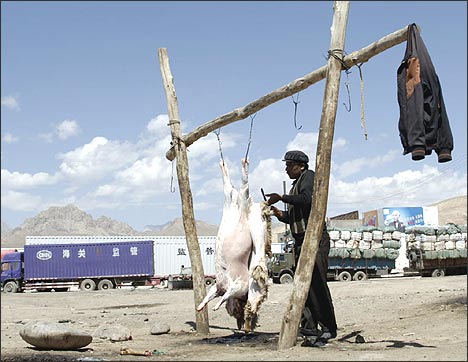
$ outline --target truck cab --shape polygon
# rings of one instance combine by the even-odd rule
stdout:
[[[13,293],[21,291],[21,287],[23,279],[23,272],[24,252],[13,252],[5,255],[1,261],[1,286],[4,292]]]
[[[273,282],[278,282],[282,284],[289,284],[293,282],[294,278],[295,265],[294,244],[294,240],[289,240],[286,244],[285,249],[283,253],[273,253],[272,258],[269,260],[268,265],[269,277],[272,278]]]

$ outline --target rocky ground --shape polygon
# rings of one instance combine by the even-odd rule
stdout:
[[[268,298],[261,308],[259,326],[254,333],[246,335],[235,330],[236,322],[223,308],[209,312],[210,335],[197,335],[194,328],[195,315],[192,290],[173,290],[153,288],[122,289],[106,291],[81,292],[1,294],[1,361],[191,361],[218,360],[222,361],[257,360],[286,361],[290,360],[351,361],[467,361],[467,275],[438,278],[406,277],[373,279],[359,282],[330,282],[339,329],[337,338],[320,348],[300,346],[304,340],[300,336],[295,347],[278,351],[277,343],[283,315],[289,301],[292,285],[271,285]],[[77,351],[41,351],[23,341],[18,333],[26,322],[34,320],[61,321],[95,336],[96,330],[106,325],[127,327],[131,332],[131,340],[115,342],[95,337],[87,347]],[[149,332],[155,323],[164,323],[170,326],[170,333],[154,336]],[[119,355],[122,348],[153,352],[152,356]],[[362,343],[356,343],[358,335],[363,337]]]

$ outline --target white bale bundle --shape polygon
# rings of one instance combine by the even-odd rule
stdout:
[[[381,240],[373,240],[371,244],[371,249],[378,249],[383,248],[383,244]]]
[[[437,238],[437,236],[435,235],[425,235],[426,242],[434,242],[438,241]]]
[[[461,239],[467,240],[467,233],[466,232],[462,232],[461,235],[462,236]]]
[[[359,248],[359,240],[355,240],[351,239],[346,242],[346,246],[348,249],[352,249]]]
[[[359,241],[359,249],[365,250],[366,249],[370,249],[371,247],[371,241],[370,241],[363,240]]]
[[[331,240],[336,240],[340,239],[340,231],[338,230],[331,230],[330,232],[329,230],[329,235]]]
[[[449,234],[444,233],[444,234],[437,235],[437,240],[435,241],[448,241],[449,239]]]
[[[435,249],[437,251],[441,250],[445,250],[445,242],[443,241],[439,241],[434,243]]]
[[[448,250],[452,250],[456,249],[456,241],[450,240],[445,242],[445,249]]]
[[[335,246],[335,241],[334,240],[330,240],[330,248],[334,248]]]
[[[401,232],[396,230],[392,232],[392,239],[395,240],[400,240],[401,238]]]
[[[449,240],[454,241],[460,240],[462,238],[461,233],[453,233],[455,234],[450,234],[449,236]]]
[[[340,239],[334,242],[334,247],[337,248],[345,248],[346,246],[346,242],[344,240]]]
[[[383,240],[391,240],[392,238],[392,233],[390,232],[384,232],[383,235]]]
[[[428,241],[427,240],[427,236],[424,234],[419,234],[415,236],[415,241],[424,242]]]
[[[382,243],[384,248],[395,249],[399,249],[401,246],[401,241],[399,240],[383,240]]]
[[[367,242],[371,242],[372,240],[372,233],[370,232],[365,231],[363,232],[362,233],[362,240]]]
[[[430,242],[422,242],[420,245],[420,249],[426,251],[433,251],[435,250],[435,246],[434,243]]]
[[[382,240],[383,238],[383,231],[378,230],[374,230],[373,232],[372,230],[372,239],[375,240]]]
[[[459,249],[466,249],[466,241],[464,240],[459,240],[457,241],[456,242],[456,248]]]
[[[351,240],[361,240],[362,236],[362,233],[360,232],[352,231],[350,236],[351,238]]]
[[[342,230],[341,233],[341,239],[346,241],[350,239],[351,237],[351,232],[347,230]]]

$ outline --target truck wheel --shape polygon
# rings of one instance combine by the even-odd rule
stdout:
[[[96,283],[91,279],[86,279],[82,281],[80,285],[80,290],[85,291],[91,291],[96,289]]]
[[[293,276],[287,273],[284,274],[280,276],[282,277],[279,278],[280,284],[292,284],[293,282]]]
[[[113,289],[114,287],[113,283],[109,280],[108,279],[104,279],[98,282],[97,289],[100,290],[104,290]]]
[[[16,293],[18,290],[18,286],[15,282],[11,281],[5,284],[3,288],[3,291],[7,293]]]
[[[347,281],[351,281],[352,279],[352,277],[350,273],[346,271],[343,271],[338,275],[337,280],[339,281],[343,281],[341,282]]]
[[[432,272],[431,276],[434,277],[444,277],[445,275],[445,270],[443,269],[436,269]]]
[[[368,277],[366,273],[362,271],[357,271],[353,276],[353,280],[356,281],[363,281],[368,279]]]

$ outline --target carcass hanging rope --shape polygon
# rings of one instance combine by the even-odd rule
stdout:
[[[221,145],[222,143],[219,136],[221,130],[219,129],[216,130],[212,132],[217,136],[219,148],[220,154],[221,159],[224,165],[224,161]]]
[[[369,139],[368,138],[368,135],[366,127],[364,112],[364,84],[361,67],[363,63],[357,65],[360,75],[360,83],[361,103],[361,126],[364,130],[365,140]]]
[[[368,135],[365,122],[364,111],[364,84],[361,67],[363,63],[356,66],[359,68],[360,78],[360,82],[361,104],[361,126],[364,130],[365,139],[368,140]],[[349,70],[350,68],[346,66],[343,60],[343,55],[347,53],[342,50],[338,49],[328,50],[328,57],[332,56],[340,62],[348,77]],[[349,109],[345,106],[348,112],[351,111],[351,106],[349,89],[348,85],[350,84],[346,80],[345,84],[347,88],[348,92],[349,105],[350,105]],[[341,55],[341,59],[337,54]]]
[[[172,166],[171,179],[170,188],[170,192],[173,193],[175,192],[174,179],[174,172],[175,164],[176,160],[174,159],[172,162]]]
[[[347,90],[349,107],[349,109],[345,103],[344,104],[346,109],[349,113],[351,110],[351,101],[349,87],[349,78],[348,76],[350,72],[349,70],[350,68],[346,66],[343,60],[345,54],[347,53],[343,50],[339,49],[328,50],[328,58],[333,57],[340,62],[340,63],[342,67],[345,71],[347,76],[347,80],[345,81],[345,85]]]
[[[294,125],[296,129],[296,130],[300,130],[302,128],[302,124],[298,129],[296,121],[297,111],[297,106],[300,102],[299,101],[299,93],[297,94],[297,98],[298,99],[294,100],[294,96],[291,96],[292,100],[294,104]]]
[[[249,139],[246,152],[245,159],[246,160],[248,159],[248,155],[250,147],[252,137],[253,121],[256,116],[256,112],[253,116],[251,114],[250,116],[251,120],[249,136]]]
[[[346,86],[348,96],[348,100],[349,108],[347,106],[343,101],[343,104],[348,112],[351,112],[351,100],[350,96],[349,81],[349,73],[352,73],[348,70],[349,69],[345,70],[346,76],[345,86]]]

